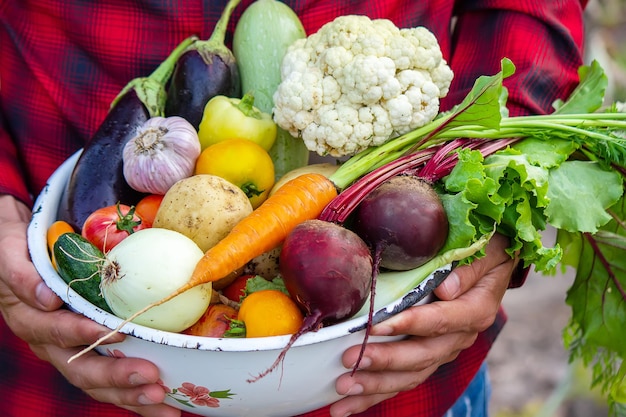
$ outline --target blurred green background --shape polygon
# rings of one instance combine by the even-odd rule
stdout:
[[[606,97],[608,102],[619,101],[626,101],[626,0],[590,0],[586,10],[586,59],[588,63],[593,59],[598,60],[608,74],[609,80],[609,86]]]

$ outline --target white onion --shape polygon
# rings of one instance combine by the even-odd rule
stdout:
[[[106,254],[106,264],[103,270],[101,287],[104,298],[114,314],[121,318],[125,319],[148,305],[161,299],[178,289],[188,281],[197,263],[203,255],[202,250],[190,239],[179,232],[160,228],[151,228],[138,231],[130,235]],[[211,299],[212,285],[208,283],[195,287],[159,306],[154,307],[134,319],[134,323],[161,330],[179,332],[187,328],[196,322],[208,307]]]

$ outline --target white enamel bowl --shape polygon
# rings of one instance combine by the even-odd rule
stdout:
[[[364,334],[366,305],[353,319],[302,336],[287,353],[283,366],[252,384],[246,381],[263,371],[273,363],[288,340],[288,336],[243,339],[209,338],[184,335],[155,330],[131,323],[122,328],[122,332],[131,335],[121,343],[99,346],[98,351],[104,355],[146,358],[156,364],[160,369],[168,404],[191,413],[213,417],[253,415],[258,417],[271,416],[291,416],[307,412],[330,404],[341,398],[333,389],[337,376],[349,371],[342,366],[340,358],[346,348],[361,344]],[[60,166],[50,179],[35,203],[32,220],[28,230],[28,244],[33,263],[48,286],[73,310],[112,329],[121,323],[120,319],[97,308],[70,289],[55,271],[48,256],[46,242],[46,229],[56,218],[60,198],[79,154],[77,153]],[[387,297],[376,301],[376,323],[414,304],[427,302],[430,293],[449,273],[451,266],[446,266],[429,275],[415,288],[402,284],[415,279],[413,271],[380,274],[377,294],[388,293]],[[392,338],[372,337],[370,343]]]

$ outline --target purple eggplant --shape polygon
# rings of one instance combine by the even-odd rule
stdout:
[[[230,97],[239,97],[241,93],[240,77],[234,54],[225,44],[226,31],[232,12],[241,0],[229,0],[209,39],[197,41],[184,52],[176,63],[168,91],[168,96],[165,111],[166,116],[179,116],[184,118],[198,130],[206,103],[216,95],[224,95]]]
[[[166,84],[172,73],[175,63],[184,49],[196,40],[194,36],[183,41],[157,69],[147,77],[139,77],[128,83],[113,102],[107,115],[91,139],[84,148],[73,170],[59,205],[58,218],[67,222],[77,230],[81,230],[84,222],[89,215],[98,208],[114,205],[119,202],[130,205],[136,204],[144,195],[131,188],[127,183],[123,174],[123,161],[122,152],[126,143],[136,135],[137,128],[151,117],[163,115],[166,97]]]

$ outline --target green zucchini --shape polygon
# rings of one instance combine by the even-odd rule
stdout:
[[[77,233],[68,232],[61,235],[54,244],[54,254],[59,274],[66,283],[81,296],[104,311],[112,312],[101,294],[100,285],[101,280],[100,273],[101,266],[105,260],[104,254],[95,246],[81,235]]]
[[[242,93],[252,92],[255,98],[254,105],[262,111],[272,114],[273,109],[273,95],[281,81],[280,66],[287,49],[293,42],[306,36],[302,23],[294,11],[284,3],[276,0],[257,0],[245,9],[236,26],[233,39],[233,50],[239,69]],[[278,128],[276,140],[269,153],[274,163],[276,179],[278,179],[291,170],[308,164],[309,152],[300,138],[295,138],[285,130]]]

